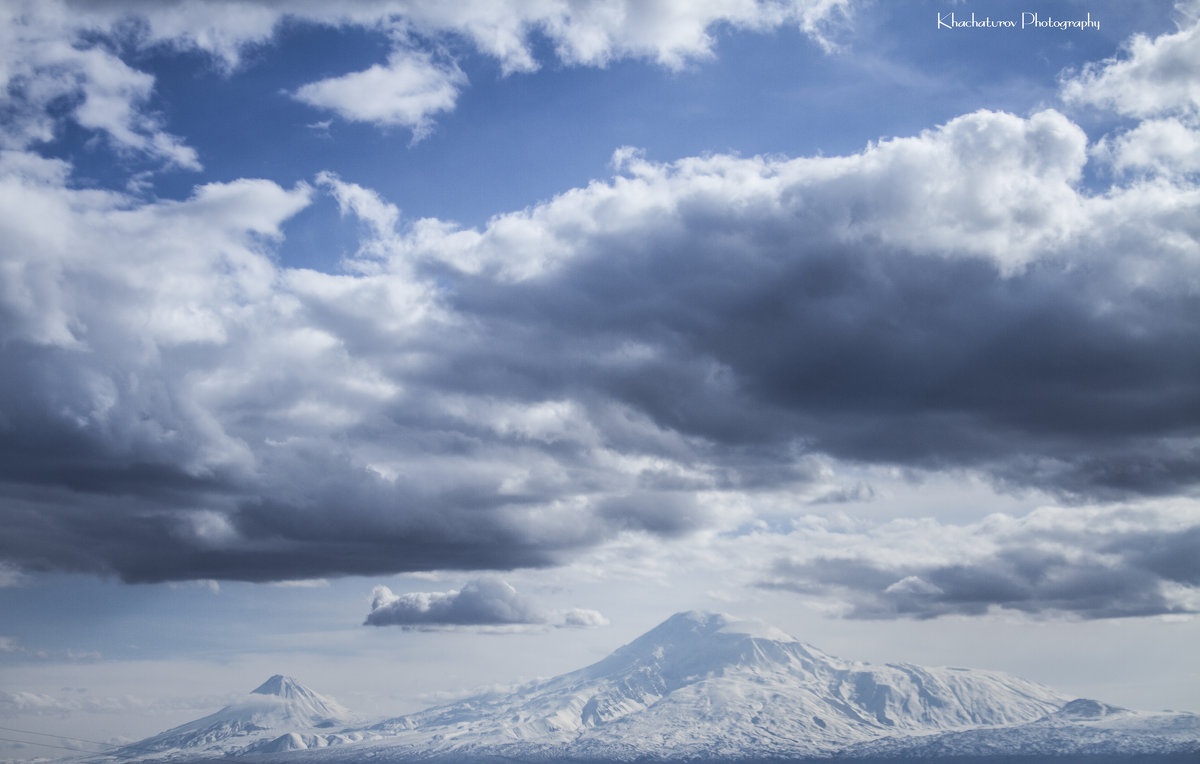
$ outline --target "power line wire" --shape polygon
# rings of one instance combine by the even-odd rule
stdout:
[[[89,753],[94,754],[100,752],[81,750],[81,749],[47,743],[15,739],[4,737],[0,737],[0,741],[20,744],[25,745],[31,745],[43,747],[53,748],[71,751],[77,753],[87,754]],[[41,733],[32,733],[35,734],[43,734]],[[72,738],[64,738],[67,739],[74,739]]]
[[[123,751],[143,751],[159,754],[163,753],[162,749],[134,744],[128,744],[122,745],[56,734],[23,729],[0,726],[0,730],[29,735],[33,735],[80,742],[109,748],[111,751],[93,751],[48,743],[0,737],[0,741],[66,750],[81,754],[104,755],[114,756]],[[187,760],[201,764],[218,762],[211,758],[196,758]],[[126,756],[131,757],[127,752]]]
[[[134,746],[122,746],[110,743],[78,738],[69,736],[8,727],[4,726],[0,726],[0,730],[24,734],[55,738],[66,740],[70,740],[108,747],[116,749]],[[42,745],[38,743],[31,744]]]

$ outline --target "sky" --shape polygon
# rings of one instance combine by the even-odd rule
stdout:
[[[138,739],[212,711],[276,673],[288,674],[366,716],[394,714],[589,664],[680,610],[702,609],[761,619],[842,658],[998,669],[1116,706],[1200,711],[1200,130],[1200,6],[1196,2],[871,0],[496,0],[492,2],[260,0],[0,0],[0,673],[0,761],[66,754],[59,748]]]

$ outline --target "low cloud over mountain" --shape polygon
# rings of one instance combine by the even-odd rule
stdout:
[[[607,624],[605,617],[594,610],[572,609],[565,611],[548,611],[538,606],[503,580],[492,577],[481,577],[467,582],[461,589],[441,592],[395,594],[384,585],[374,588],[370,613],[365,620],[365,625],[428,629],[464,627],[503,627],[526,626],[591,627]]]

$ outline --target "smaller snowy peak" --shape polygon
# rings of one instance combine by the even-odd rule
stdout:
[[[247,710],[262,711],[261,701],[268,700],[272,703],[277,718],[284,721],[309,726],[331,726],[349,719],[350,713],[337,702],[310,689],[291,677],[277,674],[252,691],[242,703],[235,703],[230,708],[243,707]]]
[[[294,717],[315,720],[327,719],[336,721],[346,718],[349,714],[340,704],[310,689],[291,677],[277,674],[252,691],[251,696],[266,696],[279,699],[285,707],[287,712]]]
[[[298,694],[310,692],[292,677],[276,674],[271,677],[258,687],[251,691],[251,694],[273,695],[283,697],[291,697]]]
[[[155,758],[185,758],[200,753],[228,754],[287,733],[311,733],[339,728],[352,721],[351,714],[337,702],[306,687],[290,677],[275,675],[249,693],[210,715],[171,729],[123,749],[122,756],[129,758],[145,758],[156,753]]]

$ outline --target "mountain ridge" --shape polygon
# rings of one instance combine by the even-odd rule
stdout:
[[[530,682],[509,693],[487,693],[364,726],[351,727],[348,711],[283,675],[272,676],[241,703],[153,738],[161,758],[183,761],[202,752],[236,756],[254,754],[255,761],[347,764],[369,758],[381,762],[417,760],[630,761],[869,758],[909,759],[1007,755],[1170,753],[1200,749],[1200,725],[1195,714],[1143,714],[1089,699],[1077,699],[1003,672],[897,663],[876,666],[833,656],[776,629],[720,613],[680,612],[593,664],[552,678]],[[256,697],[278,705],[274,716],[255,716]]]

